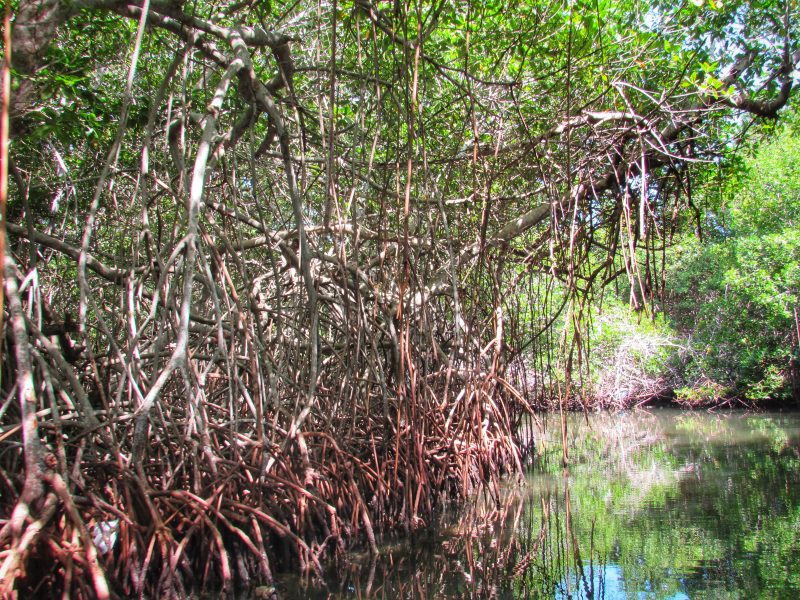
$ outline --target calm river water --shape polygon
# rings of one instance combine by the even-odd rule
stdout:
[[[355,556],[329,570],[326,589],[304,587],[295,578],[280,579],[278,588],[282,598],[524,598],[593,599],[800,598],[800,414],[702,413],[657,410],[570,416],[571,464],[568,471],[562,470],[557,417],[550,417],[545,438],[539,435],[539,457],[524,480],[499,490],[498,497],[483,496],[440,521],[433,530],[396,544],[386,541],[379,559]]]

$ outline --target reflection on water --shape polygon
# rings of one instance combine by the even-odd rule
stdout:
[[[282,598],[536,598],[587,599],[800,598],[800,414],[689,413],[661,410],[613,415],[574,415],[570,427],[572,463],[568,471],[561,468],[558,424],[552,421],[547,435],[537,441],[541,454],[524,482],[499,490],[499,498],[481,497],[454,515],[444,516],[438,526],[398,545],[386,544],[378,560],[356,556],[331,567],[324,589],[301,586],[297,580],[285,579],[278,583]]]

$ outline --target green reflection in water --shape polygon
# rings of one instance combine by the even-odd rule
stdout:
[[[523,483],[506,485],[497,498],[482,496],[453,515],[446,515],[430,530],[394,545],[387,542],[378,560],[354,556],[331,567],[326,579],[327,589],[304,587],[294,578],[282,579],[278,586],[282,598],[576,598],[595,599],[800,598],[800,414],[689,413],[663,410],[570,417],[571,461],[569,471],[561,469],[558,424],[552,420],[545,436],[538,439],[541,454]]]

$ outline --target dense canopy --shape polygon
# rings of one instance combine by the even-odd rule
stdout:
[[[223,586],[271,581],[276,566],[318,570],[321,558],[364,538],[374,551],[376,529],[426,525],[441,502],[521,468],[525,445],[516,437],[520,416],[551,398],[568,399],[587,350],[582,333],[593,294],[621,276],[636,308],[650,310],[663,290],[664,253],[675,231],[698,218],[692,178],[723,163],[757,122],[773,120],[790,100],[800,58],[796,3],[772,1],[386,1],[27,0],[11,3],[9,127],[5,332],[0,419],[1,592],[37,587],[104,596],[110,579],[121,593],[182,594],[201,579]],[[105,544],[96,535],[113,523],[117,543]]]

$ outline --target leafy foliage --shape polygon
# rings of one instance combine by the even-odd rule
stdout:
[[[716,393],[740,395],[754,400],[791,397],[796,373],[792,361],[797,359],[797,311],[800,304],[800,231],[797,220],[800,209],[800,136],[789,126],[774,140],[765,142],[747,163],[746,168],[725,185],[730,195],[715,219],[726,224],[711,243],[703,244],[695,239],[686,239],[673,255],[668,277],[670,282],[669,314],[679,331],[688,338],[693,351],[685,373],[687,384],[714,382]]]
[[[397,1],[197,2],[96,0],[28,0],[14,4],[14,92],[9,99],[13,150],[7,285],[16,361],[4,361],[0,501],[4,520],[15,508],[53,519],[26,532],[0,529],[3,573],[18,573],[31,555],[49,556],[65,576],[46,580],[52,594],[90,593],[81,575],[90,571],[97,596],[108,596],[85,522],[119,520],[124,548],[104,564],[124,594],[184,596],[195,572],[229,587],[252,576],[272,580],[268,556],[319,571],[319,558],[365,536],[374,549],[376,527],[415,528],[431,520],[442,498],[460,495],[522,465],[516,425],[530,406],[571,395],[590,348],[584,325],[594,317],[593,293],[628,274],[629,296],[638,310],[653,304],[663,265],[656,260],[691,210],[698,164],[722,160],[751,131],[751,118],[774,118],[789,101],[800,56],[796,6],[778,2],[554,1],[423,2]],[[45,487],[84,482],[102,472],[76,508],[65,493],[47,496]],[[83,563],[49,540],[77,540],[82,534]],[[754,308],[770,296],[740,284]],[[648,375],[654,362],[639,350],[630,355]],[[0,579],[0,596],[17,584],[14,576]],[[780,247],[761,256],[778,264]]]

